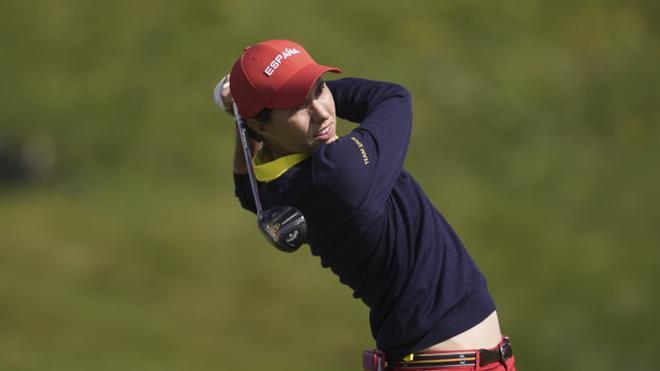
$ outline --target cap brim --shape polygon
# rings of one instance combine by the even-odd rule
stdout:
[[[285,109],[297,107],[305,101],[310,91],[320,76],[325,72],[341,73],[341,69],[333,67],[315,64],[311,64],[302,68],[284,85],[267,105],[268,108],[277,109]]]

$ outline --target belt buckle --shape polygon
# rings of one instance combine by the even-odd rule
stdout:
[[[512,357],[512,349],[510,343],[509,337],[505,337],[503,342],[499,347],[500,357],[503,362],[507,360]]]
[[[363,353],[363,366],[364,370],[371,371],[384,371],[386,366],[384,358],[384,352],[377,350],[364,350]]]

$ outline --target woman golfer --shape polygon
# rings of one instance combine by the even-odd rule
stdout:
[[[319,256],[322,266],[330,268],[370,309],[370,324],[377,350],[363,352],[363,367],[367,370],[515,370],[510,343],[500,330],[497,314],[484,277],[449,224],[432,204],[412,175],[403,168],[412,128],[411,96],[407,90],[396,84],[351,78],[324,82],[320,77],[327,72],[341,72],[336,68],[317,64],[300,44],[286,40],[269,40],[246,48],[232,68],[228,82],[222,81],[216,89],[215,98],[222,108],[235,103],[252,139],[255,172],[264,207],[293,206],[301,211],[307,222],[307,241],[313,254]],[[255,206],[240,143],[234,161],[235,190],[242,206],[254,212]],[[346,136],[336,136],[336,117],[360,124]]]

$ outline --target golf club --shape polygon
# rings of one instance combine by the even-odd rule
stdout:
[[[252,155],[248,144],[245,124],[241,118],[235,103],[233,103],[233,110],[238,131],[245,158],[248,174],[257,212],[257,223],[259,229],[270,243],[282,251],[287,252],[291,252],[295,251],[305,242],[306,232],[306,222],[302,213],[294,207],[288,206],[275,207],[267,210],[263,210],[258,190],[252,162]]]

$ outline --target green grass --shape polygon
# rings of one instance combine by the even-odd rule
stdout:
[[[275,370],[359,370],[361,349],[372,347],[366,307],[306,250],[285,255],[268,246],[256,231],[254,217],[241,209],[234,198],[231,175],[233,123],[214,108],[210,94],[217,79],[227,71],[244,46],[269,38],[291,38],[302,42],[319,62],[344,68],[344,75],[394,81],[406,85],[413,93],[415,125],[406,166],[454,226],[488,278],[505,332],[511,335],[521,370],[653,370],[655,365],[658,295],[660,188],[660,112],[658,98],[660,49],[659,6],[651,1],[613,2],[418,2],[414,4],[369,1],[301,2],[156,1],[99,3],[65,0],[0,4],[0,100],[0,135],[23,137],[38,135],[52,138],[58,155],[55,176],[32,184],[0,186],[0,370],[220,370],[269,368]]]

